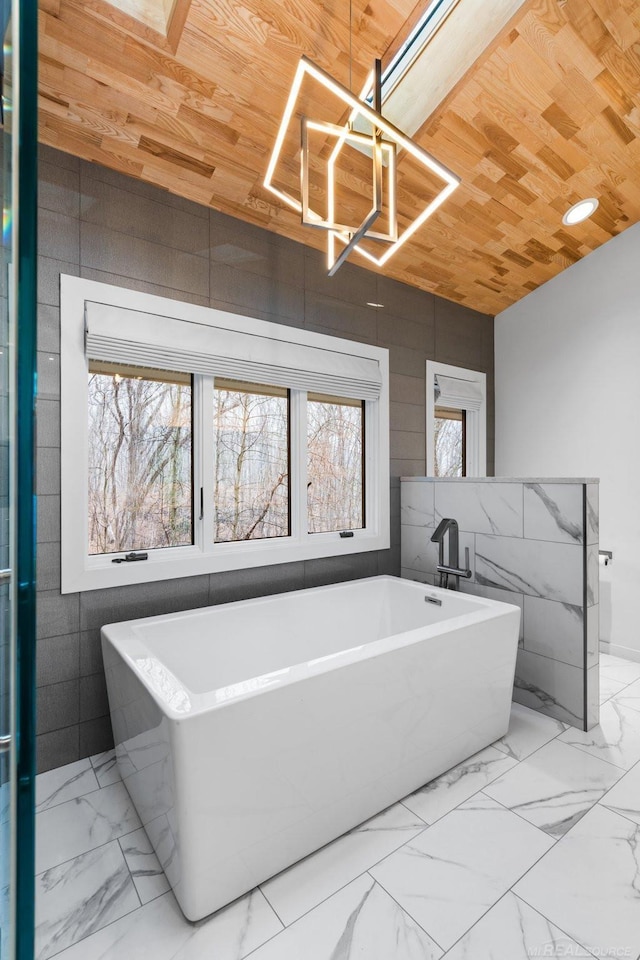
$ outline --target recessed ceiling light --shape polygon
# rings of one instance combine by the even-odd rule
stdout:
[[[383,308],[385,304],[373,302],[367,302],[367,304],[365,305],[375,308]]]
[[[562,219],[563,224],[571,226],[580,223],[592,215],[599,205],[599,201],[595,198],[587,198],[576,203],[567,210]]]

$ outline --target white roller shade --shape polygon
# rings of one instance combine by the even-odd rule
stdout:
[[[436,401],[438,406],[457,409],[480,410],[483,400],[483,395],[480,383],[476,381],[465,380],[436,373],[435,380]]]
[[[377,360],[310,345],[295,343],[206,324],[141,312],[90,301],[85,302],[85,337],[87,358],[174,371],[216,376],[368,400],[378,399],[383,379]]]

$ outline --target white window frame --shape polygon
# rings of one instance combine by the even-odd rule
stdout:
[[[426,476],[434,476],[435,448],[435,389],[436,375],[439,374],[476,383],[480,389],[482,396],[480,409],[467,409],[461,404],[455,408],[466,411],[466,477],[485,477],[487,460],[486,453],[486,373],[429,360],[426,363]]]
[[[388,350],[381,348],[126,289],[94,281],[63,275],[61,279],[61,480],[62,564],[61,593],[67,593],[311,559],[386,549],[390,546],[388,473],[389,467],[389,393]],[[201,487],[207,490],[205,471],[208,443],[211,447],[214,439],[204,436],[205,430],[194,421],[193,545],[150,550],[147,561],[113,564],[111,555],[88,556],[88,363],[85,351],[85,306],[86,300],[242,332],[376,360],[379,365],[382,382],[379,400],[364,403],[365,455],[365,526],[346,539],[337,532],[308,534],[306,527],[306,447],[305,392],[292,389],[291,476],[299,480],[291,483],[291,535],[287,537],[225,543],[213,543],[213,503],[204,498],[204,515],[201,520],[195,504]],[[193,402],[212,405],[213,381],[194,378]]]

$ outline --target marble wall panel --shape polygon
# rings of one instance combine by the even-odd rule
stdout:
[[[587,546],[587,606],[591,606],[599,603],[599,544],[597,543]]]
[[[584,672],[581,667],[573,666],[521,649],[518,652],[514,689],[514,700],[546,715],[565,722],[575,727],[582,728],[584,723]]]
[[[514,700],[581,729],[597,724],[599,716],[597,678],[599,640],[598,571],[598,484],[579,481],[507,480],[454,480],[422,478],[401,483],[402,518],[401,539],[402,576],[437,585],[437,546],[429,542],[433,490],[433,526],[448,515],[460,523],[460,547],[472,541],[473,579],[460,581],[461,591],[519,605],[522,611]]]
[[[524,536],[529,539],[544,540],[575,544],[580,544],[584,541],[583,518],[583,486],[570,484],[525,483],[523,487],[524,495]]]
[[[497,586],[531,595],[573,604],[583,604],[583,568],[582,549],[580,545],[514,538],[478,535],[476,539],[476,581],[491,586]]]
[[[586,502],[587,510],[587,544],[599,543],[599,484],[587,484]]]
[[[584,621],[582,604],[570,604],[539,597],[524,596],[524,611],[526,640],[525,648],[535,653],[576,666],[582,666],[584,659]]]
[[[520,624],[519,645],[522,646],[524,639],[524,595],[498,588],[490,587],[478,584],[474,581],[470,580],[461,580],[460,585],[461,591],[473,595],[479,596],[514,605],[519,606],[521,611]]]
[[[403,481],[403,495],[401,505],[401,524],[423,527],[435,527],[434,506],[434,485],[418,482]]]
[[[521,485],[512,483],[462,483],[458,481],[443,481],[430,485],[435,488],[435,511],[436,525],[446,516],[457,520],[460,530],[514,537],[523,537],[523,494]]]
[[[599,664],[595,664],[587,670],[586,714],[586,729],[589,730],[598,725],[599,721],[600,703],[600,671]]]
[[[599,619],[600,607],[598,603],[587,608],[587,634],[586,643],[587,669],[599,663]]]
[[[433,526],[429,528],[410,525],[401,525],[401,567],[409,568],[423,573],[437,574],[437,569],[439,554],[439,545],[430,540],[434,530]],[[459,560],[460,568],[466,569],[466,550],[469,550],[468,563],[472,575],[470,579],[475,579],[475,534],[460,531],[459,536]],[[449,564],[448,547],[448,538],[445,542],[444,558],[445,564]]]

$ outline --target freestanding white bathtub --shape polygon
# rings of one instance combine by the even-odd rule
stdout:
[[[205,916],[406,795],[500,737],[508,728],[519,628],[519,607],[385,576],[107,626],[101,631],[109,699],[120,771],[185,916],[192,921]]]

